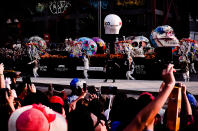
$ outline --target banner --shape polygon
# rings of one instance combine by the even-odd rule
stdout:
[[[103,71],[105,69],[102,67],[89,67],[89,71]],[[84,70],[84,67],[82,66],[77,66],[76,70]]]

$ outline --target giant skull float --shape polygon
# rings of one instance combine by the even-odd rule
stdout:
[[[97,45],[97,53],[99,50],[100,53],[104,53],[104,52],[106,48],[106,44],[105,43],[101,38],[97,37],[93,37],[92,39]]]
[[[106,16],[104,20],[105,35],[106,34],[119,34],[119,31],[122,25],[122,21],[120,17],[114,14],[110,14]]]
[[[162,25],[164,26],[159,26],[154,30],[151,32],[150,38],[154,47],[172,47],[179,46],[179,41],[176,37],[173,31],[173,28],[168,25]]]
[[[184,38],[180,40],[180,44],[179,53],[181,55],[188,54],[189,52],[196,53],[197,49],[198,42],[194,40],[188,38]]]
[[[134,53],[133,51],[133,53],[135,57],[145,57],[144,54],[144,49],[148,47],[150,48],[150,44],[148,39],[146,37],[142,36],[136,36],[132,38],[132,43],[131,41],[133,48]]]
[[[127,54],[132,52],[133,48],[131,44],[131,41],[127,40],[125,41],[119,41],[115,42],[115,47],[114,45],[115,49],[115,54]]]
[[[30,37],[27,44],[26,43],[28,50],[27,48],[29,56],[31,60],[38,59],[40,59],[40,55],[44,53],[46,48],[47,48],[47,46],[45,40],[38,36],[34,36]]]
[[[82,42],[82,52],[85,52],[83,51],[87,52],[87,53],[89,56],[94,55],[97,51],[97,44],[91,39],[87,37],[82,37],[80,38],[76,41],[81,42]]]

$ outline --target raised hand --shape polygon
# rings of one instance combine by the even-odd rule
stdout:
[[[173,72],[177,72],[176,71],[173,67],[174,65],[173,64],[169,64],[166,69],[165,68],[162,72],[162,78],[166,86],[170,85],[173,86],[175,85],[175,78]]]
[[[28,85],[30,90],[32,93],[36,93],[36,88],[34,84],[30,84],[32,85]]]
[[[2,62],[0,65],[0,74],[3,75],[4,69],[4,64]]]
[[[5,92],[5,96],[8,103],[12,112],[15,111],[15,107],[14,107],[14,96],[12,90],[9,90],[9,93],[8,92]],[[8,95],[9,94],[9,95]]]

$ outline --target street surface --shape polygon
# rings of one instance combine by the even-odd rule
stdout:
[[[80,79],[79,77],[79,80],[83,80],[86,81],[87,85],[90,86],[100,87],[103,86],[115,86],[120,90],[125,92],[128,94],[132,94],[145,91],[153,93],[157,93],[158,92],[162,81],[158,80],[116,80],[116,82],[115,83],[111,83],[113,82],[110,78],[105,84],[104,79]],[[69,89],[69,85],[72,79],[73,78],[53,78],[41,77],[35,78],[31,77],[32,83],[35,83],[36,87],[41,89],[42,90],[47,90],[47,88],[50,83],[54,85],[64,86],[66,88],[64,89]],[[197,95],[198,97],[198,82],[196,81],[185,82],[183,81],[176,81],[185,83],[187,87],[187,91],[188,91],[194,95]],[[21,81],[21,78],[20,78],[16,81]]]

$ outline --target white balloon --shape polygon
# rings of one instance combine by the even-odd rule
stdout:
[[[122,25],[122,21],[120,17],[118,15],[112,14],[110,14],[106,16],[104,20],[105,35],[106,34],[119,34],[120,29]]]

